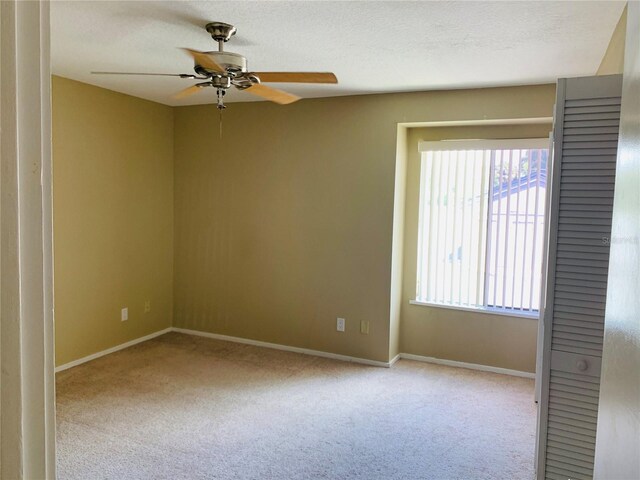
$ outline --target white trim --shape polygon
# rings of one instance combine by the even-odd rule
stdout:
[[[392,364],[392,362],[377,361],[361,358],[303,348],[271,343],[238,337],[224,335],[187,329],[174,327],[170,330],[176,332],[191,335],[244,344],[261,347],[293,352],[308,355],[339,360],[373,366],[389,368]]]
[[[378,367],[391,368],[399,359],[404,359],[449,366],[489,372],[527,378],[534,378],[536,374],[526,372],[496,367],[449,360],[404,353],[398,353],[390,362],[377,361],[327,352],[302,348],[225,335],[175,327],[170,327],[145,336],[67,363],[56,368],[56,373],[118,351],[157,337],[167,333],[173,332],[231,342],[266,348],[303,354]]]
[[[518,138],[516,139],[469,139],[451,140],[429,141],[420,141],[418,148],[419,152],[436,151],[484,150],[499,149],[549,149],[549,138]]]
[[[0,301],[0,382],[2,386],[0,398],[0,453],[2,478],[55,480],[55,409],[54,344],[52,267],[51,154],[49,2],[30,2],[8,0],[0,2],[0,131],[0,282],[1,286]]]
[[[56,367],[55,372],[57,373],[101,357],[124,349],[157,337],[172,331],[172,327],[170,327],[147,335],[110,348],[84,357]]]
[[[401,353],[399,358],[404,359],[411,360],[442,365],[459,368],[465,368],[469,369],[513,376],[534,379],[535,377],[535,373],[514,370],[491,366],[469,363],[423,356],[405,353]]]
[[[518,313],[512,312],[502,309],[486,307],[480,307],[457,305],[453,305],[420,301],[418,300],[411,300],[408,302],[412,305],[458,310],[459,310],[485,314],[500,315],[515,318],[525,318],[535,320],[539,320],[539,313],[530,313],[526,312]]]
[[[400,353],[399,353],[389,362],[390,366],[393,366],[397,361],[401,359],[402,354]]]
[[[500,125],[545,124],[551,125],[553,122],[553,117],[532,117],[530,118],[500,119],[470,120],[438,121],[424,122],[401,122],[397,125],[406,128],[444,127],[471,126]]]

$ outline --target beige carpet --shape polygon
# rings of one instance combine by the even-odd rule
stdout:
[[[533,479],[535,423],[532,380],[402,360],[390,369],[366,366],[172,333],[57,374],[58,479],[402,479]]]

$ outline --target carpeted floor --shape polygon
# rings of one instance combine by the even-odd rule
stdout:
[[[489,479],[512,480],[533,479],[535,411],[532,380],[402,360],[389,369],[361,365],[172,333],[57,374],[58,479],[363,479]]]

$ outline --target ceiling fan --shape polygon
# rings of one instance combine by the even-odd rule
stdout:
[[[246,58],[240,54],[224,51],[224,45],[238,30],[232,25],[220,22],[211,22],[204,27],[218,44],[218,51],[204,52],[186,48],[182,49],[193,58],[195,63],[194,70],[196,74],[131,73],[127,72],[91,72],[92,74],[111,75],[132,75],[171,76],[189,79],[205,80],[177,93],[173,98],[184,98],[196,93],[205,88],[212,87],[216,89],[217,95],[217,109],[226,109],[223,99],[226,91],[233,86],[240,90],[245,90],[250,93],[279,104],[290,104],[300,99],[300,97],[278,89],[264,85],[264,83],[301,83],[334,84],[338,82],[336,76],[330,72],[252,72],[248,70]]]

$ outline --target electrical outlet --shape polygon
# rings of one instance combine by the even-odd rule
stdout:
[[[342,332],[346,331],[345,330],[345,324],[346,322],[344,318],[337,318],[337,322],[336,327],[337,331]]]
[[[144,313],[149,313],[151,310],[151,302],[150,300],[146,300],[144,304]]]
[[[360,326],[360,330],[361,334],[365,334],[368,335],[369,333],[369,321],[362,320]]]
[[[126,307],[121,309],[121,321],[127,321],[128,319],[128,307],[127,309]]]

